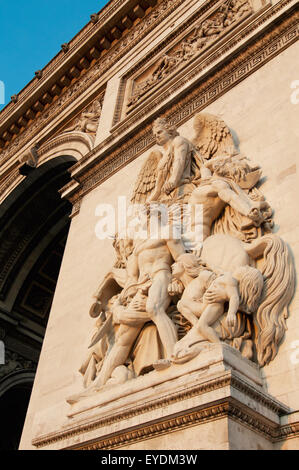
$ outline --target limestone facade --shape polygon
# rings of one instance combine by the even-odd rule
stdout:
[[[274,358],[265,365],[242,356],[240,352],[226,344],[211,344],[188,362],[157,370],[86,395],[79,370],[88,351],[95,324],[88,314],[101,281],[116,261],[112,239],[98,239],[99,205],[107,204],[117,208],[119,195],[129,203],[137,177],[152,151],[161,151],[151,128],[157,118],[165,118],[188,142],[194,139],[194,117],[203,112],[221,119],[228,127],[236,149],[249,158],[252,167],[260,166],[264,176],[257,185],[274,211],[272,233],[286,242],[295,272],[299,270],[299,219],[297,178],[298,118],[299,100],[295,90],[298,79],[298,6],[295,1],[240,0],[232,1],[164,0],[124,1],[112,0],[0,114],[0,203],[4,209],[13,196],[36,176],[38,183],[44,168],[55,171],[56,165],[64,164],[71,176],[67,181],[62,178],[59,190],[63,202],[72,204],[71,222],[54,297],[46,330],[20,446],[26,449],[299,449],[299,299],[297,288],[288,307],[287,327]],[[14,302],[11,295],[0,299],[3,311]],[[64,227],[58,218],[54,226]]]

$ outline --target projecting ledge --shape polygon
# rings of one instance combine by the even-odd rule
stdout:
[[[50,434],[36,437],[33,442],[36,447],[50,449],[83,448],[109,449],[114,448],[125,448],[141,441],[145,442],[158,436],[167,434],[171,438],[174,434],[195,427],[204,430],[208,424],[217,420],[229,432],[229,424],[231,420],[240,424],[246,431],[254,435],[254,443],[262,436],[270,446],[280,427],[280,416],[290,412],[287,408],[265,392],[258,366],[242,357],[240,353],[227,345],[211,345],[192,360],[184,364],[175,364],[162,371],[153,371],[144,376],[133,379],[121,385],[107,386],[100,391],[90,390],[67,399],[71,404],[69,413],[65,426]],[[215,435],[214,449],[223,447]],[[227,448],[230,448],[230,438],[227,437]],[[202,448],[211,448],[207,445]]]

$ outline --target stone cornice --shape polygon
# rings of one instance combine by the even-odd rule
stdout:
[[[139,4],[138,0],[110,0],[102,9],[98,14],[96,22],[90,21],[68,42],[66,52],[60,51],[41,71],[41,79],[35,78],[27,84],[25,88],[18,93],[18,99],[16,103],[10,102],[0,113],[0,127],[9,117],[13,113],[30,97],[37,92],[41,85],[44,85],[51,76],[63,68],[65,63],[69,60],[70,56],[76,55],[80,55],[80,49],[90,40],[96,35],[98,39],[102,32],[104,36],[121,20],[119,19],[130,12],[132,17],[138,18],[133,12],[134,7]],[[156,1],[145,1],[147,7],[154,6]]]
[[[108,436],[104,439],[94,440],[92,442],[81,445],[69,447],[69,449],[80,450],[110,450],[119,448],[127,445],[131,445],[141,441],[149,439],[180,430],[185,428],[202,424],[207,422],[225,418],[229,418],[240,423],[249,428],[263,435],[271,441],[274,441],[277,434],[277,429],[270,423],[265,420],[261,419],[258,413],[253,412],[250,408],[242,405],[233,399],[229,399],[220,403],[213,404],[212,406],[186,414],[178,416],[147,426]]]
[[[247,412],[236,404],[228,400],[224,402],[215,404],[205,409],[194,411],[190,413],[175,417],[147,426],[108,436],[104,439],[95,440],[80,446],[73,446],[69,449],[80,450],[110,450],[119,448],[126,445],[131,445],[144,440],[149,439],[197,425],[202,424],[206,422],[229,417],[237,420],[263,433],[268,437],[272,430],[267,424],[258,422],[255,416],[248,411]]]
[[[285,425],[280,428],[280,430],[279,434],[276,439],[278,441],[282,441],[286,439],[290,439],[297,438],[299,437],[299,422],[296,422],[296,423]]]
[[[158,5],[147,13],[144,21],[135,21],[132,25],[129,30],[125,29],[122,36],[117,40],[111,41],[110,46],[104,47],[98,59],[88,59],[89,65],[76,66],[80,73],[73,77],[69,72],[69,68],[73,64],[70,62],[67,67],[61,63],[55,65],[58,74],[63,75],[65,72],[70,83],[64,89],[62,84],[58,85],[59,92],[54,91],[50,93],[55,97],[44,105],[41,103],[42,99],[37,101],[40,111],[31,119],[29,127],[20,127],[15,125],[16,132],[20,131],[20,135],[13,138],[11,144],[5,147],[0,154],[3,163],[5,162],[22,147],[26,145],[53,120],[53,117],[60,113],[70,105],[74,105],[74,100],[82,95],[82,93],[90,87],[114,64],[125,55],[166,17],[186,0],[159,0]],[[14,112],[9,114],[9,127],[18,119],[28,120],[22,115],[23,110],[20,116],[18,104],[14,104]],[[0,143],[4,141],[3,132],[7,132],[11,136],[7,123],[1,123],[1,113],[0,116]],[[100,31],[92,26],[90,35],[98,42]],[[122,2],[134,9],[138,2],[137,0],[129,0]],[[30,102],[29,111],[34,113],[30,106],[33,105],[32,92],[27,95]],[[73,54],[77,61],[80,55],[77,49]],[[39,141],[40,144],[52,136],[48,136]],[[106,31],[106,22],[100,26]],[[41,92],[49,94],[45,87]],[[119,12],[117,12],[116,20],[119,21]],[[39,89],[42,82],[35,84]],[[42,81],[46,79],[46,75],[43,75]],[[154,5],[155,1],[153,2],[145,1]],[[11,137],[6,137],[9,142]],[[49,86],[53,84],[53,78]],[[114,4],[120,4],[118,1]],[[66,67],[68,71],[64,70]]]
[[[99,449],[110,449],[156,436],[217,419],[228,417],[240,421],[245,425],[265,435],[270,440],[276,439],[280,434],[278,425],[258,412],[245,405],[231,395],[214,402],[178,413],[177,415],[155,421],[149,424],[141,425],[111,434],[102,439],[90,441],[83,445],[79,444],[66,444],[66,440],[118,422],[124,422],[133,417],[139,416],[157,409],[164,408],[174,403],[181,402],[190,398],[226,387],[240,391],[246,396],[254,399],[256,403],[280,415],[287,413],[288,409],[271,397],[242,379],[239,374],[233,371],[228,371],[219,377],[213,378],[202,383],[148,402],[144,402],[141,406],[134,406],[121,413],[117,412],[106,416],[83,423],[78,423],[62,431],[41,436],[31,441],[38,449],[59,442],[62,449],[70,448],[94,450]],[[289,435],[286,430],[285,437]]]
[[[297,8],[293,6],[284,16],[267,26],[266,30],[257,37],[237,55],[208,74],[203,76],[201,80],[189,92],[177,97],[176,102],[171,101],[171,106],[159,106],[159,114],[164,113],[171,122],[179,126],[191,118],[195,113],[200,111],[230,89],[253,73],[296,41],[299,35],[298,22],[299,13]],[[142,111],[143,118],[142,122],[134,128],[134,133],[130,130],[129,136],[127,129],[123,139],[119,130],[94,149],[72,168],[72,173],[80,183],[80,186],[76,185],[76,190],[72,191],[72,182],[66,187],[64,192],[78,209],[80,205],[78,202],[82,197],[117,171],[147,150],[154,144],[151,128],[152,121],[157,117],[158,113],[154,112],[149,116],[147,108]],[[270,16],[278,13],[285,6],[291,2],[287,0],[276,5],[258,20],[257,27],[262,25]],[[174,93],[174,89],[170,88],[168,94]],[[187,76],[186,82],[192,77]],[[192,69],[191,74],[197,73]],[[157,105],[161,102],[159,97]]]

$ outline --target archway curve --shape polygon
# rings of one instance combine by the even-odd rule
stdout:
[[[11,207],[24,193],[26,189],[33,185],[41,178],[51,169],[57,168],[63,164],[69,164],[70,167],[75,164],[77,160],[73,155],[63,154],[58,156],[50,158],[40,164],[31,172],[25,177],[19,174],[14,183],[5,194],[5,198],[1,201],[0,198],[0,221],[3,216]]]
[[[32,171],[6,199],[0,206],[0,261],[1,265],[0,280],[0,300],[4,300],[9,290],[12,290],[12,282],[17,279],[20,267],[41,242],[49,233],[53,239],[59,232],[53,233],[53,228],[62,229],[59,221],[64,220],[64,225],[68,224],[68,218],[71,211],[71,205],[68,201],[61,199],[59,191],[70,179],[69,169],[76,161],[74,157],[66,156],[59,156],[46,162]]]
[[[64,154],[56,155],[44,153],[45,159],[25,177],[21,177],[21,180],[0,205],[0,327],[4,330],[7,352],[18,356],[21,364],[29,361],[33,367],[37,364],[61,264],[70,223],[71,204],[66,200],[61,198],[60,191],[71,179],[69,170],[77,161],[74,155]],[[5,444],[15,446],[25,415],[34,378],[34,370],[21,370],[9,374],[0,381],[0,407],[5,415],[8,403],[13,403],[20,414],[19,422],[14,415],[14,422],[9,424],[11,440]],[[13,435],[16,429],[16,441]]]
[[[24,385],[28,385],[32,386],[34,381],[35,375],[35,371],[26,370],[22,369],[11,373],[6,376],[0,380],[0,398],[7,392],[11,389],[17,386]]]
[[[34,371],[18,370],[8,375],[0,381],[0,411],[2,428],[0,432],[1,437],[0,442],[0,450],[17,450],[19,446],[22,430],[29,402],[34,379]]]
[[[37,166],[28,176],[24,177],[19,172],[19,168],[15,166],[13,168],[6,178],[6,183],[1,187],[0,183],[0,205],[5,204],[12,193],[22,184],[27,184],[31,182],[29,176],[33,177],[37,175],[40,168],[44,168],[54,167],[63,160],[68,161],[78,162],[94,148],[94,136],[81,132],[75,131],[73,132],[67,132],[57,136],[45,143],[39,148],[38,153],[39,156]],[[45,163],[50,167],[44,167]]]
[[[46,143],[41,146],[38,151],[39,156],[38,165],[39,166],[50,160],[52,160],[63,155],[68,155],[73,157],[78,161],[82,159],[86,155],[94,148],[94,137],[89,134],[77,131],[71,132],[66,132],[55,137]]]

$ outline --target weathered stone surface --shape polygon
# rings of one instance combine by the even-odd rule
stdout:
[[[0,201],[4,204],[25,178],[19,171],[21,161],[38,170],[60,158],[74,158],[77,162],[70,171],[72,179],[60,192],[73,203],[72,220],[20,448],[222,449],[298,449],[299,345],[299,299],[295,284],[299,255],[297,160],[298,140],[298,105],[296,98],[296,68],[298,52],[295,2],[283,0],[265,3],[260,1],[204,2],[179,0],[148,3],[149,9],[114,0],[101,15],[93,15],[90,32],[83,31],[79,43],[71,41],[51,68],[46,68],[32,86],[30,107],[24,94],[0,118],[0,140],[3,146],[0,170]],[[116,239],[99,239],[100,204],[111,205],[116,212],[119,196],[135,203],[186,203],[203,205],[202,213],[192,224],[190,233],[183,228],[181,241],[169,239],[135,241]],[[203,234],[200,242],[191,237],[196,229]],[[39,142],[38,156],[30,151]]]

